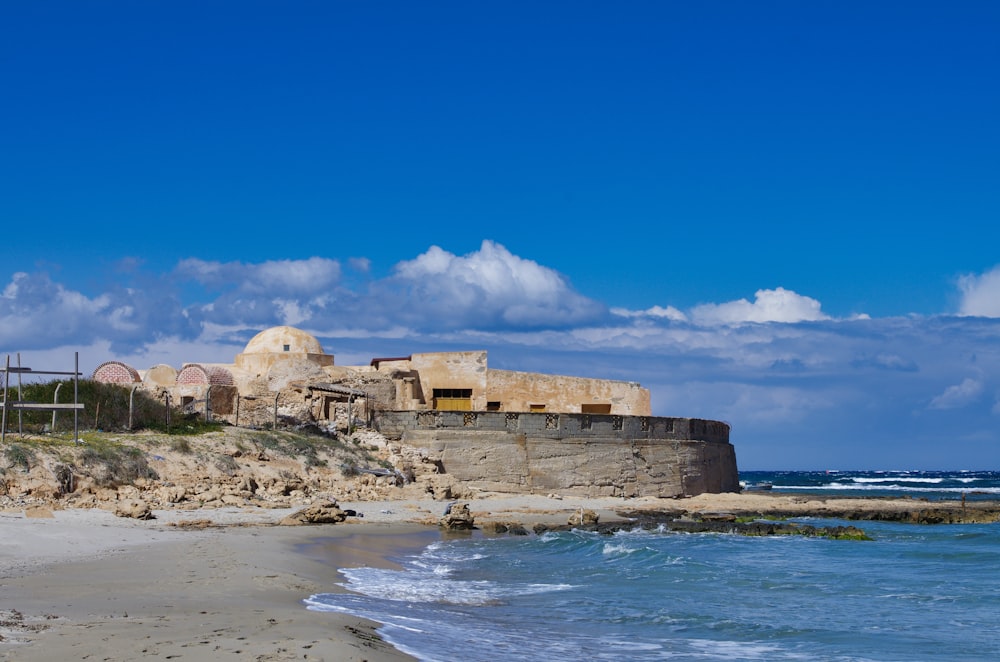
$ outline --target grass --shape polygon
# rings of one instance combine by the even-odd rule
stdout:
[[[151,464],[158,448],[194,457],[198,464],[214,467],[227,476],[237,475],[243,468],[236,458],[245,455],[253,464],[258,455],[291,458],[301,463],[301,468],[290,471],[289,478],[303,478],[308,470],[338,467],[373,466],[376,462],[369,450],[327,435],[298,431],[266,431],[199,425],[197,435],[189,436],[152,431],[113,433],[95,431],[81,432],[79,445],[66,433],[26,436],[0,447],[0,494],[6,485],[15,483],[14,471],[27,472],[43,464],[51,470],[57,489],[64,494],[72,493],[82,477],[89,477],[97,486],[112,488],[145,479],[155,480],[161,478]],[[215,436],[202,434],[213,430],[220,430]],[[387,462],[377,462],[382,466],[392,468]]]
[[[88,470],[98,485],[109,487],[130,484],[141,478],[154,479],[159,477],[148,464],[145,453],[137,447],[125,445],[109,440],[104,440],[100,443],[90,442],[81,450],[77,459],[78,463]]]
[[[171,424],[167,426],[168,413],[165,404],[143,389],[138,389],[133,394],[131,386],[102,383],[91,380],[79,380],[76,398],[85,406],[78,416],[78,427],[110,431],[153,430],[175,435],[194,435],[217,431],[223,426],[219,423],[206,421],[199,415],[186,414],[178,407],[171,407],[169,417]],[[58,401],[65,403],[73,401],[74,385],[71,380],[57,380],[49,382],[23,385],[21,399],[28,402],[51,403],[56,401],[58,388]],[[51,427],[52,413],[47,411],[26,411],[21,414],[22,425],[28,431],[38,433]],[[54,433],[72,430],[74,426],[74,415],[63,412],[57,415]]]
[[[328,465],[328,461],[320,457],[320,452],[329,455],[349,455],[355,458],[358,454],[358,448],[353,448],[337,438],[324,435],[293,432],[268,431],[257,433],[251,437],[247,437],[243,439],[274,454],[297,458],[302,458],[307,467],[324,467]],[[364,458],[370,460],[369,456],[365,453]]]
[[[32,464],[36,462],[37,456],[33,450],[21,444],[13,443],[4,449],[4,457],[10,464],[10,468],[21,468],[26,474],[31,470]]]
[[[170,449],[176,452],[184,454],[190,454],[194,452],[189,439],[185,437],[179,437],[171,440],[169,445]]]

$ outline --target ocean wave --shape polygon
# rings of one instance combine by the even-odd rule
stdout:
[[[502,584],[486,580],[459,580],[449,579],[433,571],[395,570],[379,568],[364,567],[340,569],[341,573],[348,581],[340,585],[353,592],[376,598],[394,601],[464,605],[481,605],[492,604],[516,596],[571,589],[571,584],[549,584],[543,583],[521,584]]]
[[[402,569],[342,569],[345,592],[312,594],[304,603],[312,611],[346,613],[380,622],[380,637],[426,662],[453,660],[511,662],[607,660],[711,662],[726,659],[762,661],[915,659],[944,662],[1000,659],[993,631],[1000,554],[993,524],[939,527],[873,522],[866,524],[876,541],[863,546],[826,544],[794,537],[758,538],[656,534],[646,531],[616,533],[614,537],[591,532],[550,532],[538,537],[471,537],[447,542],[401,561]],[[856,484],[855,496],[887,489],[881,484]],[[451,575],[434,574],[438,565],[452,568]],[[948,486],[925,484],[932,490],[954,489]],[[844,486],[828,485],[827,490],[845,490]]]
[[[640,551],[636,548],[630,547],[626,544],[622,543],[606,543],[603,547],[602,553],[606,556],[628,555]]]
[[[895,483],[899,482],[914,483],[940,484],[946,480],[943,478],[932,478],[901,476],[893,477],[880,477],[876,478],[862,477],[846,477],[841,480],[851,480],[856,483]]]
[[[834,484],[806,486],[802,485],[786,485],[776,486],[776,489],[785,490],[824,491],[862,491],[875,492],[888,491],[911,492],[917,491],[928,493],[969,493],[1000,494],[1000,487],[979,487],[972,489],[965,487],[916,487],[903,485],[881,484],[877,486],[862,484],[855,485],[853,484]]]

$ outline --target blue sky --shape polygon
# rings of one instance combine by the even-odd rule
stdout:
[[[31,366],[61,368],[79,350],[84,371],[115,357],[143,369],[160,362],[228,361],[257,330],[287,322],[315,333],[340,364],[367,363],[371,357],[448,349],[489,349],[492,367],[636,380],[652,390],[654,414],[726,419],[742,469],[915,468],[996,469],[1000,461],[1000,91],[1000,5],[988,2],[630,2],[469,3],[451,2],[51,2],[7,3],[0,32],[0,246],[0,353],[20,353]]]

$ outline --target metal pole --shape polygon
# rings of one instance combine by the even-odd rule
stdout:
[[[280,392],[275,393],[274,408],[274,412],[273,429],[277,431],[278,413],[278,400]]]
[[[353,394],[348,393],[347,410],[347,416],[348,430],[348,434],[352,434],[352,400]]]
[[[79,374],[79,353],[78,350],[75,354],[74,383],[74,405],[78,405],[79,392],[78,394]],[[79,444],[79,409],[74,406],[74,443]]]
[[[239,418],[240,402],[241,398],[237,392],[236,399],[236,404],[235,417],[234,426],[239,428]]]
[[[19,402],[23,401],[21,367],[21,359],[19,351],[17,354],[18,394],[18,400]],[[18,407],[18,434],[23,437],[23,410]]]
[[[57,410],[53,409],[52,415],[51,426],[51,433],[55,433],[56,426]],[[58,404],[59,390],[64,383],[60,382],[56,384],[54,395],[54,399],[53,404]]]
[[[128,428],[131,432],[134,426],[134,395],[139,385],[134,385],[131,390],[130,394],[129,405],[129,409]]]
[[[211,421],[210,412],[210,403],[211,385],[209,385],[206,390],[205,403],[204,413],[205,417],[205,422],[207,423]]]
[[[2,416],[2,425],[0,425],[0,443],[5,442],[5,438],[7,419],[9,384],[10,357],[9,353],[6,357],[6,363],[4,373],[4,396]]]
[[[165,405],[165,421],[167,433],[169,434],[170,424],[170,394],[168,391],[164,391]]]

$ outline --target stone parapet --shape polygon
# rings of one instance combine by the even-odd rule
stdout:
[[[699,419],[573,414],[426,411],[420,412],[376,412],[375,426],[387,437],[401,440],[404,445],[418,448],[445,473],[475,489],[511,493],[557,493],[590,497],[669,497],[690,496],[708,492],[733,492],[739,489],[735,452],[728,440],[729,426],[722,422]]]
[[[527,434],[559,440],[566,437],[667,440],[687,440],[729,444],[730,426],[724,422],[702,419],[666,417],[624,416],[601,414],[482,412],[424,410],[420,411],[379,411],[374,414],[376,428],[387,437],[400,439],[406,431],[437,429],[466,429]]]

